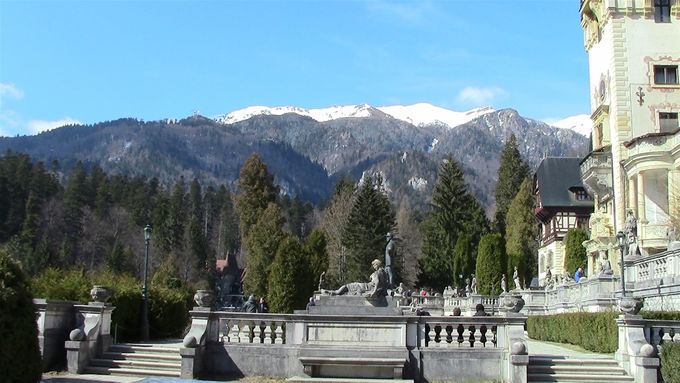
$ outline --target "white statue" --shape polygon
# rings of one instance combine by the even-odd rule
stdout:
[[[607,252],[601,252],[601,258],[598,275],[601,276],[609,276],[613,275],[613,271],[611,267],[611,264],[606,253]]]
[[[515,285],[515,289],[522,289],[522,287],[520,283],[520,280],[517,266],[515,266],[514,269],[513,276],[513,280]]]
[[[627,209],[627,215],[624,229],[627,237],[628,252],[628,256],[631,257],[638,255],[637,234],[637,220],[632,209]]]
[[[474,274],[472,274],[471,286],[471,290],[472,294],[477,294],[477,280]]]
[[[507,293],[507,283],[505,274],[502,275],[501,284],[501,288],[503,293]]]

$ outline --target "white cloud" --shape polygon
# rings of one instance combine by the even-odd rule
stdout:
[[[47,121],[45,120],[32,120],[27,122],[26,126],[29,134],[37,134],[44,131],[50,130],[67,125],[76,124],[80,124],[80,121],[67,117],[60,120]]]
[[[0,83],[0,98],[22,99],[24,95],[23,91],[15,86],[13,83]]]
[[[459,102],[464,103],[478,105],[489,105],[496,97],[507,95],[507,92],[503,89],[499,87],[480,87],[468,86],[460,91],[457,98]]]

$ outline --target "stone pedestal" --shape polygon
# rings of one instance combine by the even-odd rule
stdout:
[[[91,302],[87,305],[75,305],[77,327],[69,333],[70,340],[65,342],[65,346],[67,355],[67,368],[69,372],[76,373],[82,373],[90,360],[109,348],[111,344],[110,325],[113,306],[100,302]]]
[[[36,307],[38,316],[37,320],[39,333],[38,334],[38,339],[42,357],[43,371],[53,368],[63,367],[66,357],[64,349],[64,342],[68,340],[69,333],[75,326],[75,317],[74,306],[78,302],[40,299],[34,299],[33,302]]]
[[[372,315],[386,316],[397,315],[402,315],[401,309],[399,309],[397,304],[400,299],[390,296],[375,298],[367,298],[360,296],[341,295],[337,296],[323,295],[317,295],[315,298],[315,305],[309,308],[309,314],[336,315],[353,315],[357,316]]]

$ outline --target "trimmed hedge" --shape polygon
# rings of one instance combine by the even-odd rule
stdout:
[[[640,314],[644,319],[659,320],[680,320],[680,312],[676,311],[667,311],[669,312],[661,311],[641,311]]]
[[[0,249],[0,373],[3,382],[12,383],[39,382],[42,374],[41,356],[38,341],[38,329],[36,321],[36,310],[32,300],[28,279],[18,264],[4,251]]]
[[[600,353],[614,353],[618,347],[618,328],[615,322],[616,314],[611,312],[602,313],[571,313],[543,316],[532,316],[528,318],[527,323],[528,334],[530,338],[538,340],[572,344],[580,346],[587,350]]]
[[[91,301],[89,292],[94,284],[108,286],[111,290],[111,297],[107,301],[116,307],[112,314],[112,323],[111,327],[112,335],[116,335],[119,340],[126,341],[139,339],[141,327],[141,281],[129,275],[105,273],[90,277],[78,270],[69,270],[47,269],[35,278],[32,284],[32,289],[35,296],[50,299],[72,300],[84,303]],[[164,287],[158,287],[151,285],[149,293],[149,309],[150,337],[157,338],[180,337],[189,322],[189,311],[192,307],[192,294],[188,289],[184,288],[173,289]]]
[[[667,342],[663,344],[660,357],[661,361],[661,373],[665,382],[680,382],[680,343]]]

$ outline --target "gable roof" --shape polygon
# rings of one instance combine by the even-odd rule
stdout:
[[[535,186],[541,202],[542,207],[593,207],[593,200],[576,200],[574,191],[582,189],[585,190],[581,177],[580,170],[580,163],[581,159],[576,157],[548,157],[543,159],[538,168],[535,175]]]

